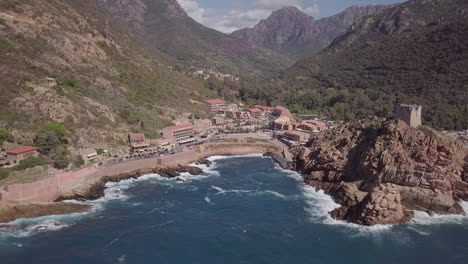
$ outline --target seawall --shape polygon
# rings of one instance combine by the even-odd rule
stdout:
[[[81,193],[85,189],[90,188],[103,177],[110,179],[114,176],[119,179],[129,178],[146,173],[154,172],[158,168],[166,168],[189,164],[211,156],[224,155],[239,155],[263,153],[277,151],[279,148],[267,143],[242,143],[229,142],[225,143],[214,143],[202,145],[195,148],[195,149],[160,158],[140,160],[123,163],[107,167],[95,168],[96,167],[86,168],[78,171],[65,173],[30,183],[12,184],[0,187],[0,202],[17,203],[48,202],[56,201],[60,196],[67,196],[79,189]]]

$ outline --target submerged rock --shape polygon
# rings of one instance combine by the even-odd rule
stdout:
[[[465,213],[457,202],[468,199],[468,161],[467,152],[461,144],[428,127],[413,128],[402,122],[388,122],[381,119],[343,125],[318,135],[305,146],[293,149],[294,159],[293,167],[304,174],[305,182],[333,196],[342,207],[330,212],[334,218],[364,225],[389,224],[398,224],[408,222],[412,217],[411,209],[440,214],[461,214]]]

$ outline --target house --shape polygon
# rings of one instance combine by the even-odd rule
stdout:
[[[86,163],[97,160],[99,157],[99,156],[96,150],[91,148],[87,148],[89,149],[82,149],[78,150],[78,153],[83,159]]]
[[[278,117],[283,115],[286,114],[290,114],[289,108],[288,110],[287,108],[280,106],[276,106],[273,110],[273,115],[278,116]]]
[[[234,113],[238,111],[238,107],[237,104],[228,104],[226,108],[226,112],[230,112]]]
[[[57,83],[56,79],[52,78],[45,78],[44,81],[44,85],[48,86],[49,87],[53,87],[57,85]]]
[[[273,108],[271,107],[259,105],[255,105],[255,108],[257,108],[261,110],[261,111],[265,113],[269,113],[273,112]]]
[[[213,100],[206,100],[205,102],[205,106],[208,112],[213,114],[224,113],[226,110],[226,104],[224,100],[219,99],[215,99]]]
[[[250,112],[246,111],[240,111],[235,113],[235,118],[242,120],[248,120],[252,119],[252,116]]]
[[[300,130],[311,132],[315,132],[315,133],[323,131],[329,128],[328,127],[324,122],[316,120],[306,120],[297,125],[297,129]]]
[[[175,146],[175,144],[170,140],[168,139],[162,138],[160,139],[152,140],[151,143],[151,145],[156,146],[159,151],[171,151]]]
[[[290,130],[296,130],[297,126],[298,125],[296,121],[287,116],[281,116],[275,120],[274,123],[274,129],[277,130],[287,131]]]
[[[225,124],[226,122],[226,120],[224,118],[220,117],[214,117],[212,120],[212,124],[215,126],[220,126]]]
[[[258,108],[252,108],[247,110],[251,115],[252,117],[257,118],[261,117],[263,114],[262,110]]]
[[[147,142],[146,138],[144,134],[145,133],[130,133],[128,136],[128,140],[130,145],[131,151],[132,154],[143,153],[147,152],[150,146],[149,142]]]
[[[8,163],[12,166],[18,165],[21,161],[26,159],[30,157],[38,157],[39,155],[39,151],[38,153],[39,148],[30,146],[23,146],[17,148],[11,149],[6,151],[6,157],[7,163]]]
[[[203,119],[201,120],[195,120],[194,123],[194,129],[196,134],[202,134],[212,130],[213,126],[213,124],[211,120],[207,119]]]
[[[163,134],[164,138],[165,138],[176,144],[181,145],[183,146],[192,144],[196,142],[197,142],[197,138],[195,138],[195,131],[193,125],[189,124],[182,124],[184,125],[179,125],[175,126],[167,127],[163,129]]]
[[[298,143],[302,143],[307,142],[310,138],[310,134],[305,132],[289,130],[284,133],[284,137],[291,141]]]

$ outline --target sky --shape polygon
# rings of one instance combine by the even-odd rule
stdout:
[[[403,2],[406,0],[177,0],[191,17],[200,23],[208,27],[227,33],[246,27],[251,27],[258,23],[261,19],[267,18],[273,11],[285,6],[295,6],[317,19],[329,16],[336,14],[353,5],[390,4]]]

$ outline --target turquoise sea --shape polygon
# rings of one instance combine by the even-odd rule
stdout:
[[[468,263],[468,218],[459,216],[441,216],[431,217],[418,211],[414,222],[401,226],[363,227],[333,220],[326,213],[337,206],[330,197],[303,184],[299,174],[282,170],[269,158],[258,156],[213,157],[214,165],[201,176],[184,175],[186,182],[164,179],[156,175],[148,175],[138,179],[109,184],[104,198],[90,203],[96,207],[92,213],[63,216],[54,216],[13,222],[13,229],[0,230],[0,264],[35,263],[57,264],[112,263],[201,263],[205,264],[236,263],[348,263],[402,264],[407,263]]]

